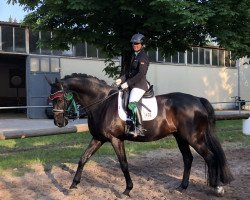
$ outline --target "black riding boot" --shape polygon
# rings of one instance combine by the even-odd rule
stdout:
[[[144,131],[146,130],[144,128],[143,130],[142,123],[142,118],[140,110],[138,105],[137,104],[136,117],[136,125],[134,131],[130,131],[129,133],[135,136],[139,135],[140,136],[145,136],[143,132]]]

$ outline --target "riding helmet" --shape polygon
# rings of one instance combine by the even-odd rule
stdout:
[[[145,38],[145,36],[139,33],[135,34],[132,36],[132,37],[130,42],[133,43],[143,43]]]

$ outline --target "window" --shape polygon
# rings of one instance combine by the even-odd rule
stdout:
[[[103,51],[99,49],[97,50],[98,54],[98,58],[103,58],[103,59],[107,57]]]
[[[193,49],[193,64],[199,64],[199,48],[195,47]]]
[[[75,55],[74,54],[74,50],[73,45],[69,44],[68,45],[68,49],[63,51],[62,50],[62,55],[71,56]]]
[[[236,67],[236,61],[235,60],[231,60],[231,67]]]
[[[40,48],[38,47],[39,37],[39,32],[37,31],[29,31],[29,47],[30,53],[39,54],[40,52]]]
[[[158,62],[163,62],[164,60],[164,54],[160,51],[158,51]]]
[[[149,60],[152,62],[156,62],[156,51],[151,51],[153,50],[149,51],[148,52]]]
[[[33,72],[38,72],[39,70],[39,58],[30,58],[30,70]]]
[[[225,65],[226,67],[230,67],[230,56],[228,51],[225,51]]]
[[[185,63],[185,61],[184,52],[179,52],[179,63],[183,63],[181,64]]]
[[[178,52],[173,55],[172,56],[172,63],[178,63]]]
[[[49,64],[49,58],[41,58],[41,71],[44,72],[49,72],[50,71]]]
[[[25,29],[23,28],[16,28],[14,29],[15,41],[15,51],[18,52],[26,52],[26,46]]]
[[[205,49],[205,64],[207,65],[211,65],[210,59],[210,55],[211,51],[210,49]]]
[[[86,48],[85,43],[79,43],[81,44],[77,44],[75,47],[75,55],[77,56],[86,57]]]
[[[88,44],[87,45],[87,57],[93,57],[97,58],[97,51],[96,47],[92,46],[94,45]]]
[[[13,29],[12,27],[4,26],[2,28],[2,50],[4,51],[8,51],[12,52],[13,50]]]
[[[218,49],[212,49],[212,65],[214,66],[218,66]]]
[[[60,62],[59,58],[53,57],[49,57],[49,56],[47,57],[31,57],[30,60],[30,71],[33,72],[59,72],[60,70]]]
[[[165,62],[167,62],[171,63],[172,61],[171,57],[173,57],[169,55],[169,57],[168,55],[165,59]]]
[[[0,25],[0,52],[2,49],[2,27]]]
[[[188,64],[192,64],[192,58],[193,52],[189,50],[188,52],[187,50],[187,62]]]
[[[224,50],[219,50],[219,66],[225,66],[225,61]]]
[[[59,72],[59,58],[51,58],[51,72]]]
[[[41,32],[41,39],[42,41],[46,41],[50,40],[51,36],[51,32]],[[42,47],[42,49],[41,53],[46,55],[50,55],[51,54],[51,50],[47,48]]]
[[[63,52],[59,50],[52,50],[52,54],[55,55],[59,56],[63,55]]]
[[[201,47],[199,53],[200,63],[198,64],[204,64],[204,49],[202,48]]]

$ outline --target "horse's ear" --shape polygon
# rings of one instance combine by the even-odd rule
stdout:
[[[61,80],[56,77],[55,79],[55,83],[58,84],[61,88],[63,91],[63,86]]]
[[[45,74],[45,78],[49,84],[50,85],[54,84],[53,83],[51,79],[49,79]]]

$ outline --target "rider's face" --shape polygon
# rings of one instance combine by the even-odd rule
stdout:
[[[142,46],[142,44],[140,43],[133,43],[132,46],[134,51],[137,52],[141,50]]]

